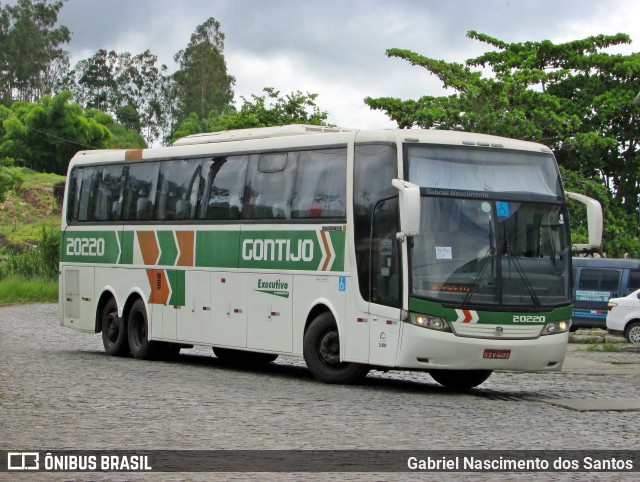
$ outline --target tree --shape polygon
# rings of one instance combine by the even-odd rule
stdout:
[[[45,96],[34,103],[17,101],[1,115],[3,134],[0,140],[0,159],[8,158],[39,171],[52,172],[65,175],[70,158],[80,149],[107,148],[112,137],[110,130],[94,115],[86,115],[79,104],[71,102],[72,94],[67,90],[53,97]]]
[[[232,86],[235,82],[234,77],[228,74],[223,53],[224,43],[224,35],[221,31],[219,22],[212,17],[197,27],[185,49],[178,52],[174,57],[175,61],[179,64],[179,69],[173,75],[177,105],[177,113],[176,117],[178,123],[194,112],[202,120],[213,111],[219,114],[224,112],[230,105],[233,98]]]
[[[603,52],[604,48],[631,42],[629,36],[624,34],[594,36],[561,44],[554,44],[547,40],[539,42],[509,43],[472,31],[467,36],[488,44],[497,49],[461,64],[432,59],[407,50],[391,49],[386,52],[389,56],[403,58],[437,76],[453,94],[439,97],[425,96],[417,100],[402,100],[394,98],[366,98],[365,103],[374,109],[383,110],[403,128],[413,127],[453,129],[493,134],[540,142],[551,147],[562,166],[586,179],[599,183],[609,189],[599,192],[601,204],[611,206],[608,198],[627,214],[620,219],[633,220],[640,191],[638,153],[640,106],[633,101],[640,88],[640,54],[613,55]],[[609,253],[637,252],[631,244],[613,248],[614,238],[605,238]],[[492,69],[491,76],[485,77],[479,67]],[[636,228],[626,224],[627,230],[636,234]]]
[[[51,94],[62,73],[68,65],[68,53],[62,49],[63,45],[69,42],[71,34],[67,27],[62,26],[55,28],[58,13],[64,4],[64,0],[49,2],[45,0],[18,0],[17,5],[0,7],[0,100],[7,106],[14,100],[32,101],[45,94]]]
[[[262,90],[267,94],[262,96],[251,94],[251,100],[241,97],[243,104],[239,111],[231,107],[221,114],[212,111],[206,119],[200,120],[194,112],[181,122],[171,139],[173,141],[188,135],[204,132],[213,132],[236,129],[297,124],[326,125],[328,115],[317,106],[316,101],[318,94],[303,93],[298,90],[282,97],[279,92],[273,88],[267,87]]]
[[[100,49],[90,58],[78,62],[65,80],[66,87],[73,92],[77,100],[83,107],[99,109],[117,118],[120,123],[144,136],[149,145],[162,139],[168,130],[169,112],[163,108],[164,98],[169,90],[170,79],[165,65],[157,66],[157,57],[148,50],[136,55],[125,52],[121,53]]]

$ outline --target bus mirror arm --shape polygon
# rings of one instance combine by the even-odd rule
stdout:
[[[403,241],[405,238],[419,235],[420,221],[420,188],[416,185],[400,179],[392,179],[392,185],[399,191],[400,225],[401,232],[396,234],[396,238]]]

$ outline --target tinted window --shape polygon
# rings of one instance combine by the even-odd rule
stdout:
[[[143,221],[152,219],[156,197],[157,181],[159,167],[159,163],[148,162],[150,163],[138,163],[128,166],[128,177],[123,198],[122,215],[124,220],[135,221]]]
[[[354,179],[354,192],[353,196],[355,228],[356,256],[359,284],[361,294],[364,299],[369,300],[369,284],[371,253],[371,232],[373,211],[378,201],[384,198],[397,195],[397,191],[391,184],[392,179],[397,178],[397,159],[395,147],[390,145],[374,144],[376,145],[356,145],[355,150]]]
[[[121,216],[121,202],[123,190],[123,165],[113,165],[111,166],[103,166],[99,168],[99,172],[94,213],[92,220],[99,221],[110,221],[119,220]]]
[[[266,153],[251,157],[244,202],[243,219],[289,219],[291,212],[291,203],[295,178],[295,171],[297,156],[296,152],[289,153]]]
[[[160,165],[157,195],[156,214],[155,219],[163,221],[194,219],[199,185],[198,183],[201,164],[200,160],[191,159],[187,160],[164,161]]]
[[[301,151],[299,154],[291,212],[291,218],[333,218],[346,216],[345,198],[346,194],[346,162],[347,154],[346,149],[327,149],[323,150]]]
[[[613,269],[583,269],[581,273],[578,289],[583,290],[605,291],[614,292],[618,290],[619,284],[620,271]]]
[[[203,165],[202,176],[205,181],[205,187],[202,201],[200,206],[199,219],[221,220],[239,219],[242,209],[245,186],[246,174],[249,156],[229,156],[205,161]]]
[[[81,179],[79,176],[79,187],[78,191],[79,197],[77,216],[78,221],[90,221],[95,208],[99,168],[93,167],[86,167],[81,170]]]
[[[628,290],[627,290],[629,293],[637,290],[640,289],[640,270],[631,270],[629,275]]]
[[[371,255],[371,301],[380,304],[396,307],[401,307],[402,287],[401,242],[396,238],[396,234],[399,230],[398,203],[398,197],[381,202],[375,206],[372,230]]]

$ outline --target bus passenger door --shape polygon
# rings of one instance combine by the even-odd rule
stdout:
[[[245,273],[216,272],[211,275],[212,318],[210,327],[207,332],[206,339],[211,341],[212,345],[243,348],[247,346],[247,298]]]
[[[395,365],[399,342],[400,326],[400,318],[402,302],[402,243],[396,239],[396,234],[399,230],[398,213],[398,198],[392,198],[378,203],[374,211],[370,254],[371,258],[371,270],[370,279],[371,285],[369,311],[370,325],[370,357],[369,362],[376,365],[391,366]]]
[[[251,274],[247,276],[248,282],[249,317],[247,331],[247,347],[288,353],[292,352],[292,305],[293,275],[257,274]]]

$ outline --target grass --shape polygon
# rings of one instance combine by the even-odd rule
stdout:
[[[26,279],[13,276],[0,281],[0,305],[33,302],[58,302],[58,281],[30,279]]]
[[[621,347],[621,343],[608,343],[604,342],[602,343],[593,343],[588,346],[586,351],[595,352],[619,352]]]

